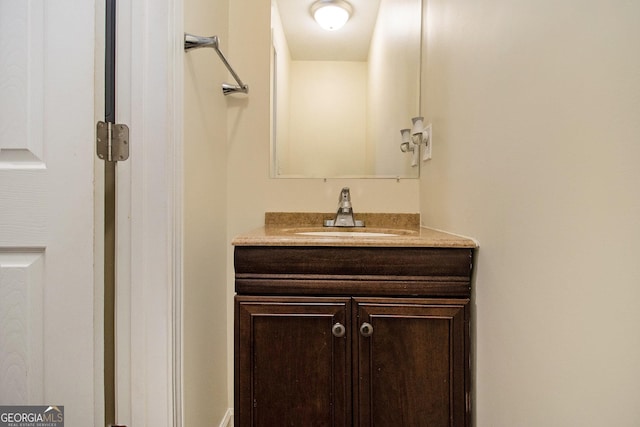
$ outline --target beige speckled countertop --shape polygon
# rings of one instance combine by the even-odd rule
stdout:
[[[366,228],[346,228],[322,227],[323,220],[333,218],[335,213],[310,213],[266,212],[265,217],[265,226],[240,235],[233,239],[232,244],[238,246],[373,246],[396,247],[429,247],[474,248],[479,245],[472,239],[420,226],[419,214],[399,214],[367,213],[355,214],[355,218],[365,221]],[[314,235],[298,234],[305,232],[330,232],[335,230],[339,235]]]

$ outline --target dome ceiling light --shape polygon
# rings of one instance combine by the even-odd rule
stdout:
[[[334,31],[343,27],[350,17],[352,13],[352,6],[344,0],[317,0],[311,7],[311,13],[318,24],[324,29],[328,31]]]

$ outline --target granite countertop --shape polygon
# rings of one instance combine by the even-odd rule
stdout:
[[[365,221],[366,228],[322,227],[323,220],[333,218],[336,213],[310,213],[266,212],[265,217],[265,226],[240,235],[231,240],[234,246],[352,246],[407,247],[475,248],[478,246],[476,240],[421,226],[419,214],[360,213],[354,215],[356,219]],[[324,232],[321,235],[298,234]],[[325,232],[336,232],[329,235]]]

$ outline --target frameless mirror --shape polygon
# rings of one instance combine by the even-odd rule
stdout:
[[[272,0],[271,124],[271,175],[280,178],[309,177],[327,178],[338,177],[365,177],[418,178],[419,164],[412,165],[412,154],[400,151],[400,129],[411,127],[411,117],[419,116],[422,8],[421,0],[348,0],[352,10],[351,18],[341,29],[333,31],[323,30],[310,14],[314,0]]]

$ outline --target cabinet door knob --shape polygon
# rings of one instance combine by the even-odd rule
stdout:
[[[338,322],[334,324],[332,328],[332,332],[334,336],[339,338],[344,336],[346,331],[346,330],[345,326]]]
[[[361,325],[360,330],[360,332],[363,337],[370,337],[373,333],[373,326],[369,323],[365,322]]]

